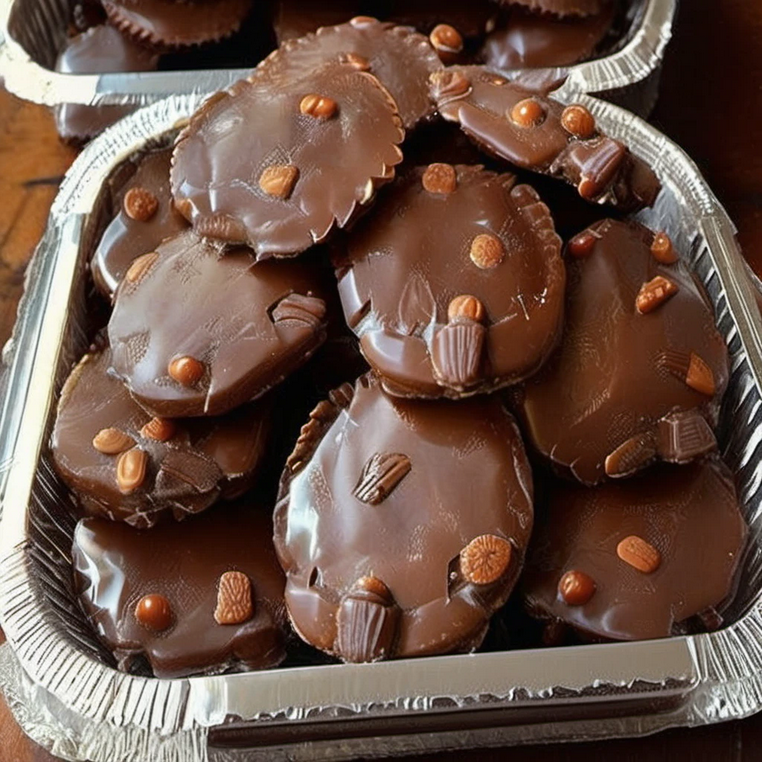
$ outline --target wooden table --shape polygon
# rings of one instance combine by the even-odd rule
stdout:
[[[762,276],[762,3],[757,0],[684,0],[664,69],[661,98],[652,120],[692,155],[738,226],[740,244],[756,272]],[[74,157],[74,152],[58,143],[47,110],[20,102],[0,89],[0,197],[5,200],[0,205],[0,343],[10,334],[22,283],[24,268],[40,235],[60,178]],[[573,745],[437,755],[429,759],[445,762],[508,759],[517,762],[542,759],[557,762],[587,762],[591,759],[615,759],[619,762],[671,762],[675,759],[751,762],[762,757],[762,715],[750,719],[708,728],[671,731],[648,738]],[[5,762],[53,762],[51,757],[23,737],[0,701],[0,761]]]

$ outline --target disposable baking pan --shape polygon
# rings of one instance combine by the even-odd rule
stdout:
[[[0,70],[7,89],[24,99],[49,105],[76,103],[90,105],[127,104],[142,105],[173,94],[208,94],[227,87],[244,75],[246,69],[230,69],[82,75],[60,74],[53,71],[56,58],[64,43],[74,0],[0,0]],[[678,0],[624,0],[628,3],[626,17],[626,31],[621,42],[611,53],[601,58],[576,65],[552,70],[534,70],[543,78],[557,79],[568,77],[565,88],[569,93],[600,93],[642,115],[648,114],[655,103],[660,69],[665,49],[671,35]]]
[[[103,221],[101,210],[105,182],[125,158],[154,143],[170,140],[203,98],[177,95],[141,110],[94,140],[73,165],[52,208],[49,224],[31,265],[14,335],[7,348],[0,423],[0,622],[9,642],[0,651],[0,683],[25,730],[38,742],[63,758],[96,762],[228,762],[259,759],[314,760],[380,756],[428,750],[639,735],[669,727],[707,724],[751,714],[762,707],[762,341],[758,312],[730,220],[683,150],[642,120],[610,103],[582,96],[603,130],[623,141],[655,170],[665,186],[654,207],[637,215],[647,226],[666,230],[706,288],[730,350],[732,374],[718,430],[723,454],[734,473],[751,533],[738,595],[720,632],[652,641],[445,656],[357,665],[305,666],[254,673],[170,680],[136,677],[116,671],[94,638],[71,592],[70,544],[75,521],[67,493],[53,473],[47,448],[56,396],[71,365],[85,349],[86,260]]]

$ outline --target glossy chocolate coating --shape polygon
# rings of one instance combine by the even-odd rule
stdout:
[[[550,67],[570,65],[590,58],[608,33],[614,17],[614,6],[611,2],[599,13],[584,17],[560,18],[517,9],[511,11],[504,23],[488,35],[480,52],[480,59],[489,67],[502,70],[541,67]]]
[[[348,324],[360,337],[363,354],[374,369],[382,376],[386,391],[403,396],[456,398],[492,390],[520,380],[537,370],[554,348],[562,328],[565,274],[560,252],[561,243],[548,210],[530,186],[515,184],[513,175],[498,175],[476,166],[456,166],[457,188],[448,194],[430,192],[423,186],[424,168],[413,169],[388,193],[373,216],[361,222],[348,238],[346,254],[337,259],[340,295]],[[487,313],[482,325],[448,320],[448,306],[460,294],[476,297]],[[504,253],[501,263],[485,269],[472,262],[470,251],[475,237],[485,234],[496,238]],[[475,371],[463,379],[452,369],[474,354]]]
[[[151,152],[142,157],[132,178],[116,192],[114,197],[115,217],[105,230],[91,261],[91,268],[95,284],[101,293],[110,299],[133,260],[140,255],[153,251],[160,242],[179,233],[187,227],[187,221],[174,208],[169,185],[169,176],[172,148]],[[131,218],[124,210],[124,198],[129,190],[139,187],[150,192],[158,200],[158,209],[147,221]]]
[[[221,256],[215,245],[189,231],[162,243],[157,249],[158,259],[136,283],[126,277],[118,288],[108,329],[115,371],[142,405],[155,414],[175,417],[219,415],[263,394],[304,363],[326,338],[325,292],[324,279],[317,267],[299,262],[266,262],[255,265],[250,250],[238,247]],[[184,384],[169,375],[170,362],[185,356],[203,364],[203,374],[197,383]]]
[[[585,139],[574,138],[562,125],[563,105],[536,91],[525,89],[483,66],[449,67],[446,73],[433,76],[431,91],[442,117],[459,124],[466,134],[486,151],[519,167],[561,178],[577,187],[587,200],[599,203],[611,203],[626,212],[652,205],[660,189],[660,183],[652,170],[621,143],[596,131],[592,137]],[[542,120],[534,126],[521,126],[512,119],[511,113],[518,103],[529,99],[538,105],[542,113]]]
[[[323,65],[347,54],[359,55],[368,62],[367,71],[374,75],[389,92],[396,103],[405,129],[410,129],[433,115],[434,108],[427,91],[428,78],[431,73],[442,69],[442,63],[427,38],[408,27],[397,26],[368,17],[356,17],[347,23],[319,29],[316,33],[285,43],[256,68],[254,78],[274,78],[278,81],[288,83],[295,79],[301,79]]]
[[[173,48],[195,45],[222,39],[234,33],[241,25],[252,7],[252,0],[204,0],[197,2],[173,2],[166,0],[142,0],[138,5],[125,0],[102,0],[103,6],[111,23],[122,32],[143,43],[160,47]]]
[[[585,16],[600,13],[608,0],[497,0],[504,5],[514,5],[523,6],[535,12],[551,14],[563,17],[570,16]]]
[[[530,612],[539,618],[560,620],[589,636],[617,640],[633,640],[664,637],[675,634],[678,625],[710,608],[719,607],[734,592],[736,572],[748,532],[739,508],[730,472],[719,460],[682,466],[661,466],[633,479],[592,488],[555,482],[549,494],[547,512],[534,535],[522,583],[522,591]],[[616,547],[624,538],[635,534],[658,550],[661,564],[651,574],[640,571],[619,557]],[[559,580],[569,570],[581,571],[595,582],[595,594],[583,605],[568,605],[558,591]]]
[[[270,512],[246,499],[231,505],[222,505],[178,525],[164,525],[145,531],[97,518],[81,519],[76,528],[72,552],[76,586],[82,606],[101,639],[114,654],[120,669],[130,672],[146,660],[156,678],[174,678],[197,674],[214,674],[232,670],[257,670],[275,666],[285,658],[285,613],[283,603],[284,578],[273,551]],[[253,616],[238,624],[218,624],[215,619],[220,575],[232,570],[243,572],[250,579]],[[159,594],[168,600],[174,619],[169,628],[159,633],[141,625],[135,617],[136,604],[145,596]]]
[[[373,659],[429,655],[473,649],[480,644],[491,614],[505,602],[519,574],[533,519],[531,475],[516,425],[495,396],[476,398],[459,403],[408,401],[387,397],[372,374],[360,378],[353,388],[346,384],[313,412],[285,472],[275,516],[275,539],[278,556],[287,574],[286,602],[293,625],[303,639],[320,649],[355,662],[366,646]],[[511,541],[512,552],[509,566],[499,580],[486,586],[465,581],[458,562],[460,551],[475,538],[488,533]],[[410,470],[390,482],[365,479],[374,455],[397,463],[407,461]],[[356,580],[372,574],[390,591],[385,600],[357,601]],[[385,647],[382,652],[371,648],[379,631]],[[357,637],[342,638],[340,629],[349,625]],[[367,627],[376,612],[379,630]],[[394,632],[381,631],[392,622]]]
[[[557,353],[537,376],[526,383],[520,409],[529,441],[562,472],[590,485],[605,478],[607,457],[622,447],[631,448],[628,473],[658,458],[682,463],[714,447],[709,427],[716,424],[719,407],[729,377],[727,348],[715,325],[712,310],[691,272],[682,264],[662,265],[650,253],[654,233],[636,223],[604,220],[588,228],[596,241],[588,255],[582,258],[567,257],[568,286],[564,335]],[[635,302],[642,285],[661,275],[679,287],[676,293],[649,313],[640,314]],[[684,378],[693,352],[710,368],[716,392],[710,396],[690,387]]]
[[[272,405],[267,400],[247,405],[227,417],[173,420],[175,433],[165,443],[145,436],[140,432],[152,418],[131,397],[121,382],[108,373],[112,355],[107,347],[83,358],[74,369],[63,387],[51,440],[51,451],[57,471],[77,496],[82,507],[89,514],[146,527],[165,517],[182,518],[206,509],[221,496],[235,496],[251,483],[267,451]],[[117,480],[117,465],[121,453],[107,454],[96,449],[92,441],[104,429],[117,429],[134,442],[123,451],[136,447],[146,453],[148,459],[144,482],[134,491],[123,495]]]
[[[111,26],[101,25],[90,29],[68,40],[56,63],[56,71],[65,74],[85,74],[154,71],[158,64],[158,55],[143,48],[126,38]],[[78,142],[88,140],[135,110],[135,106],[89,106],[77,104],[60,104],[54,110],[57,131],[64,140]]]
[[[385,10],[384,17],[397,23],[411,25],[428,34],[437,24],[447,24],[452,26],[462,35],[467,38],[478,38],[483,36],[490,21],[496,14],[497,9],[493,2],[486,0],[471,0],[467,2],[460,0],[388,0],[382,4]]]
[[[373,198],[376,187],[392,179],[402,155],[398,147],[404,136],[393,100],[373,76],[347,65],[331,63],[297,80],[258,76],[254,82],[243,80],[224,93],[213,96],[196,113],[176,143],[171,174],[172,191],[178,208],[201,234],[233,242],[247,242],[260,258],[294,255],[325,239],[335,227],[342,227]],[[298,176],[285,198],[267,194],[259,185],[264,171],[274,166],[295,168]],[[303,99],[312,93],[335,101],[337,109],[331,118],[321,119],[300,113]]]

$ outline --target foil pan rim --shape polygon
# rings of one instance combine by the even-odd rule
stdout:
[[[670,726],[703,724],[746,715],[762,708],[762,593],[738,622],[716,633],[662,640],[577,647],[571,660],[568,648],[437,657],[376,664],[294,668],[239,675],[162,680],[135,677],[117,672],[77,649],[63,637],[32,576],[27,509],[48,411],[38,400],[49,400],[60,339],[83,221],[108,170],[120,160],[183,123],[202,101],[202,96],[174,96],[134,114],[92,142],[70,169],[54,204],[48,229],[33,261],[14,336],[6,356],[10,361],[0,423],[0,496],[4,508],[0,529],[0,621],[20,670],[35,693],[66,704],[76,734],[71,759],[113,760],[113,756],[94,748],[89,734],[113,733],[133,748],[151,748],[155,762],[207,761],[209,731],[232,718],[284,724],[353,717],[388,717],[405,711],[427,715],[449,707],[452,711],[594,701],[604,690],[606,699],[680,698],[671,712],[657,715],[645,711],[629,725],[622,720],[588,727],[587,734],[631,735]],[[583,95],[582,100],[611,134],[631,144],[646,161],[671,173],[662,180],[696,221],[698,235],[707,243],[702,257],[711,259],[723,298],[720,319],[733,321],[732,340],[740,345],[733,373],[748,365],[748,377],[739,405],[753,395],[762,400],[762,341],[752,308],[754,304],[730,220],[686,154],[647,123],[610,104]],[[491,737],[495,743],[520,742],[530,736],[507,730]],[[564,737],[546,724],[534,741]],[[342,750],[326,746],[325,755],[304,758],[341,758]],[[232,752],[213,759],[239,759]],[[760,465],[754,448],[751,465]],[[340,690],[352,685],[355,695]]]
[[[50,70],[35,62],[19,42],[12,36],[10,27],[13,10],[20,0],[0,0],[0,68],[6,88],[14,94],[32,102],[53,106],[65,103],[89,105],[141,105],[175,94],[211,93],[228,87],[248,74],[249,68],[231,69],[83,75],[61,74]],[[678,0],[645,0],[636,31],[622,48],[602,58],[566,67],[524,70],[537,77],[557,79],[566,76],[565,91],[578,94],[614,91],[638,83],[657,71],[671,36]]]

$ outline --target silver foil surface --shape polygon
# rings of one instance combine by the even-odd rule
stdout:
[[[752,538],[743,563],[739,593],[727,615],[728,625],[718,632],[653,641],[444,656],[356,665],[305,666],[254,673],[170,680],[136,677],[116,671],[89,628],[72,592],[70,549],[75,520],[68,492],[53,473],[47,447],[58,392],[71,366],[86,349],[85,318],[86,260],[101,227],[99,198],[107,178],[125,158],[155,142],[168,141],[203,99],[200,95],[174,96],[141,110],[91,142],[71,168],[52,209],[47,229],[31,264],[13,338],[5,349],[4,393],[0,401],[0,623],[9,641],[0,650],[0,683],[26,732],[63,759],[106,762],[240,762],[244,760],[334,760],[482,746],[639,735],[669,727],[707,724],[749,715],[762,707],[762,323],[730,220],[685,152],[645,122],[613,104],[582,96],[604,131],[620,139],[653,167],[665,186],[654,207],[637,215],[648,226],[667,231],[706,287],[730,350],[732,372],[719,430],[722,453],[734,473]]]

